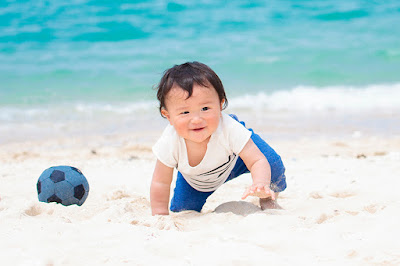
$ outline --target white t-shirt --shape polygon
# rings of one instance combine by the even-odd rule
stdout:
[[[188,183],[194,188],[199,191],[206,192],[214,191],[226,181],[238,158],[240,153],[251,136],[251,132],[238,122],[228,115],[223,113],[220,120],[217,130],[212,134],[207,146],[207,150],[201,162],[197,165],[193,167],[189,165],[185,140],[179,136],[173,126],[168,125],[162,134],[160,138],[153,147],[153,152],[159,161],[168,167],[175,168],[180,172]]]

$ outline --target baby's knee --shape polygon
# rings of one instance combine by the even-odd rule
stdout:
[[[194,200],[188,200],[176,201],[172,200],[171,202],[170,209],[173,212],[189,211],[194,211],[201,212],[202,206],[203,208],[204,203],[199,202]]]

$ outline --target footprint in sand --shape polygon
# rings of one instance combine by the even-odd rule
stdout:
[[[310,193],[309,196],[310,198],[317,199],[321,199],[324,197],[318,192],[314,191]]]
[[[318,224],[321,224],[325,222],[329,219],[333,217],[332,215],[328,215],[324,213],[322,214],[317,218],[315,222]]]
[[[333,210],[333,213],[331,214],[322,213],[315,221],[317,224],[321,224],[332,218],[334,218],[334,217],[339,215],[342,213],[338,210]]]
[[[375,214],[378,211],[382,210],[386,208],[386,206],[377,204],[371,204],[366,206],[365,205],[364,210],[371,214]]]
[[[345,198],[352,197],[356,195],[356,193],[349,191],[339,191],[335,192],[328,194],[333,197],[340,198]]]
[[[344,212],[346,212],[346,213],[351,215],[354,216],[358,215],[359,213],[359,211],[354,211],[348,210]]]
[[[339,210],[335,210],[333,214],[329,214],[323,213],[317,218],[316,217],[315,221],[317,224],[321,224],[334,217],[341,214]],[[371,214],[375,214],[377,212],[382,210],[386,208],[386,206],[378,204],[371,204],[364,207],[363,210]],[[343,211],[347,214],[354,216],[358,215],[360,212],[361,211],[348,210]]]
[[[349,191],[337,191],[329,194],[329,196],[337,198],[345,198],[352,197],[356,195],[356,193]],[[319,192],[315,191],[314,191],[309,193],[309,197],[313,199],[321,199],[325,197]]]
[[[42,214],[52,215],[57,207],[58,204],[54,203],[47,204],[43,203],[33,203],[22,212],[22,214],[34,217]]]
[[[35,216],[39,215],[43,213],[43,209],[39,206],[41,205],[35,203],[35,204],[32,205],[25,210],[24,213],[25,214],[29,216]]]
[[[349,250],[346,256],[348,258],[355,258],[358,254],[358,252],[354,250]]]

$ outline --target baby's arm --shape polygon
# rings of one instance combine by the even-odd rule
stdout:
[[[152,179],[150,191],[150,199],[151,203],[152,215],[168,215],[169,213],[168,207],[169,203],[170,191],[170,187],[172,180],[173,173],[173,169],[165,165],[158,160],[157,160]]]
[[[252,140],[250,139],[242,150],[239,155],[251,173],[253,184],[245,192],[242,197],[243,200],[249,195],[258,197],[263,198],[267,198],[271,197],[272,200],[275,200],[275,196],[274,192],[270,189],[271,175],[271,171],[269,163],[266,158]]]

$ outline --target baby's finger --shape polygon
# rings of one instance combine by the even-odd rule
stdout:
[[[241,198],[243,200],[247,198],[250,194],[250,189],[246,189]]]

